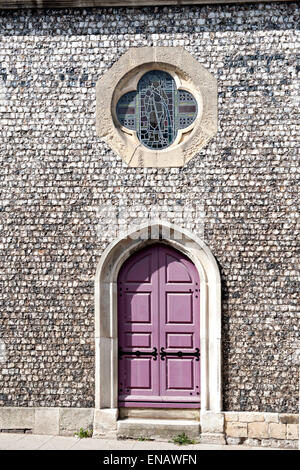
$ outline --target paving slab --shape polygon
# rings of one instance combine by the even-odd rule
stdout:
[[[101,439],[96,438],[92,439],[79,439],[72,448],[72,450],[132,450],[134,447],[135,441],[127,440],[105,439]]]
[[[16,445],[18,441],[22,440],[24,436],[24,434],[18,434],[4,433],[0,433],[0,450],[9,450],[10,446],[14,446]]]
[[[2,434],[5,435],[5,433],[1,433],[0,446],[0,450],[36,450],[52,438],[54,436],[44,435],[29,435],[23,434],[20,439],[20,434],[9,434],[11,433],[6,434],[6,437],[2,437]]]
[[[279,450],[263,447],[233,446],[227,445],[199,444],[179,446],[171,442],[147,441],[140,441],[132,439],[106,439],[88,438],[80,439],[76,437],[59,436],[39,435],[22,434],[0,433],[0,450],[113,450],[151,450],[155,451],[164,450],[184,450],[188,451],[193,450]]]
[[[41,445],[38,449],[39,450],[71,450],[74,445],[76,444],[79,439],[75,437],[56,436],[52,436],[49,440]]]
[[[137,441],[133,441],[134,445],[133,449],[136,450],[185,450],[189,451],[202,450],[271,450],[268,448],[257,447],[237,446],[207,444],[180,445],[175,444],[170,442],[148,441],[141,442]]]

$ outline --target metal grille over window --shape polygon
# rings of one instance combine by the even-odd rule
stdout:
[[[193,122],[197,115],[197,102],[191,93],[185,90],[178,90],[174,79],[169,73],[157,70],[153,70],[143,75],[138,83],[137,90],[124,94],[118,101],[116,110],[118,119],[121,125],[131,130],[135,130],[140,141],[145,147],[155,150],[160,150],[170,146],[175,140],[179,129],[183,129],[189,127]]]

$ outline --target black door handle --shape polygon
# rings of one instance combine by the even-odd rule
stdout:
[[[166,356],[170,356],[183,357],[196,357],[196,361],[199,361],[200,359],[200,351],[198,347],[197,349],[196,347],[195,352],[184,352],[180,351],[174,352],[167,352],[164,347],[161,347],[161,353],[160,351],[161,360],[164,360]]]
[[[150,355],[154,357],[154,360],[157,360],[158,353],[157,352],[157,348],[155,347],[154,346],[153,351],[124,351],[120,346],[119,351],[119,359],[122,359],[122,356],[125,355],[133,355],[137,357],[145,356],[149,356]]]

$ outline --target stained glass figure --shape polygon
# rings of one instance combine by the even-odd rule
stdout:
[[[135,130],[140,141],[145,147],[155,150],[163,149],[171,145],[175,140],[179,129],[183,129],[189,126],[195,120],[197,113],[197,103],[192,94],[185,90],[178,90],[175,81],[171,75],[166,72],[157,70],[153,70],[144,74],[138,83],[137,90],[123,95],[118,101],[116,110],[118,119],[121,125],[131,130]]]

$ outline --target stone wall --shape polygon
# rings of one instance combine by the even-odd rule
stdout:
[[[218,261],[222,278],[224,410],[294,413],[298,412],[298,383],[297,348],[299,344],[299,328],[296,260],[298,171],[296,57],[298,40],[296,27],[299,10],[296,3],[117,9],[61,10],[0,12],[0,96],[1,254],[0,332],[1,348],[0,377],[0,406],[73,407],[94,407],[94,277],[99,256],[116,235],[102,213],[107,206],[126,216],[130,224],[145,216],[154,204],[167,222],[178,224],[202,237]],[[218,79],[219,129],[217,136],[184,168],[168,169],[130,168],[97,137],[95,126],[95,83],[129,47],[177,45],[184,47]],[[180,217],[180,210],[191,207],[191,217]],[[204,230],[202,234],[202,217],[198,207],[204,207]]]
[[[93,437],[101,438],[108,437],[113,438],[120,437],[137,439],[141,436],[150,436],[156,440],[169,440],[183,431],[189,436],[204,444],[218,444],[239,445],[255,447],[288,448],[297,449],[299,444],[299,416],[295,414],[245,412],[205,413],[200,416],[195,411],[193,415],[186,413],[184,420],[180,419],[177,410],[172,410],[173,419],[161,419],[162,413],[152,413],[150,421],[141,418],[140,409],[136,409],[138,418],[135,422],[120,414],[118,422],[113,415],[118,410],[102,410],[90,408],[62,408],[48,407],[36,408],[14,407],[1,407],[0,412],[0,432],[5,432],[62,435],[69,436],[73,435],[82,428],[93,431]],[[149,412],[144,417],[149,418]],[[154,427],[153,419],[157,421]],[[118,426],[118,433],[115,432]]]
[[[69,436],[73,435],[81,429],[93,429],[94,421],[94,408],[66,408],[44,407],[40,408],[10,407],[2,407],[0,410],[0,432],[29,433],[37,434],[60,435],[65,435]]]
[[[227,444],[234,445],[242,444],[252,446],[260,446],[276,448],[298,448],[299,430],[299,419],[297,415],[290,414],[270,413],[253,413],[229,412],[225,414],[225,432]]]

